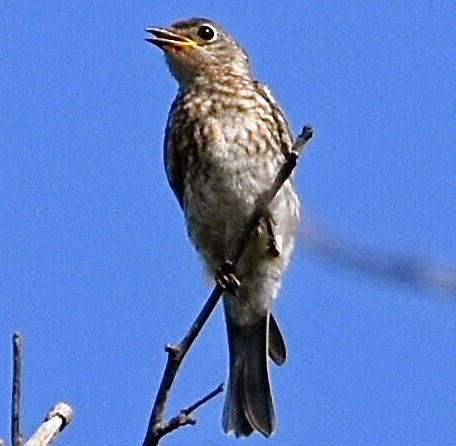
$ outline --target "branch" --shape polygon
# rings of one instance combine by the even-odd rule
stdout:
[[[357,244],[344,238],[320,224],[316,224],[307,215],[301,227],[301,240],[309,250],[324,260],[383,280],[431,290],[438,293],[452,297],[456,297],[456,265],[439,262],[432,259],[404,252],[400,253],[384,252],[367,247],[361,244]]]
[[[20,429],[20,410],[21,388],[22,356],[22,336],[17,332],[13,334],[13,370],[12,393],[11,425],[11,442],[13,446],[22,446],[22,435]]]
[[[219,386],[207,395],[192,405],[187,408],[182,410],[178,415],[174,417],[168,422],[164,425],[161,433],[161,437],[183,426],[190,425],[194,425],[196,421],[192,414],[195,410],[216,396],[223,391],[223,384],[220,384]]]
[[[11,431],[11,441],[13,446],[46,446],[56,439],[59,433],[68,425],[71,420],[73,415],[72,408],[66,404],[61,402],[55,405],[47,415],[45,420],[32,437],[24,444],[20,428],[20,405],[22,377],[22,336],[17,332],[13,334],[13,371],[12,394]],[[0,446],[4,446],[4,442],[0,440]]]
[[[298,156],[300,155],[306,144],[313,137],[313,130],[310,125],[306,125],[296,140],[285,162],[279,171],[273,183],[270,188],[258,197],[254,211],[244,228],[239,239],[234,248],[228,261],[234,265],[238,262],[244,251],[254,231],[257,227],[262,217],[267,214],[268,207],[282,186],[291,174],[296,166]]]
[[[71,407],[61,401],[55,405],[50,411],[42,424],[31,438],[26,442],[24,446],[46,446],[55,440],[60,433],[70,422],[73,416],[73,412]]]
[[[218,282],[195,321],[186,335],[178,345],[167,345],[165,349],[168,354],[168,358],[158,392],[156,396],[143,446],[156,446],[162,437],[171,431],[183,425],[178,423],[174,429],[170,429],[170,422],[163,421],[165,408],[171,388],[183,359],[217,304],[224,290]],[[293,145],[291,152],[278,173],[270,189],[258,197],[254,211],[244,228],[226,263],[235,267],[247,245],[262,216],[266,214],[269,205],[281,187],[291,174],[296,165],[297,159],[307,142],[311,139],[313,132],[312,126],[305,126]],[[194,405],[192,411],[208,400],[204,400],[202,403]]]

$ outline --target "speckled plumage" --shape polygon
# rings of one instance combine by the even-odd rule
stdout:
[[[247,54],[223,29],[210,20],[197,18],[175,23],[169,28],[149,28],[156,38],[149,40],[163,49],[171,71],[179,83],[179,92],[170,110],[165,139],[165,165],[170,184],[184,212],[189,235],[204,261],[209,274],[213,275],[225,260],[251,214],[258,195],[270,187],[292,144],[292,135],[282,112],[266,87],[252,78]],[[223,429],[238,436],[249,435],[254,429],[269,436],[276,426],[267,368],[267,351],[277,364],[285,361],[285,349],[280,332],[270,313],[273,302],[279,291],[283,273],[288,263],[292,251],[299,218],[299,202],[290,179],[284,185],[270,206],[270,216],[263,221],[236,268],[236,272],[241,282],[237,297],[225,293],[224,298],[230,354],[230,374],[223,417]],[[216,37],[208,42],[205,38],[213,33]],[[271,238],[277,249],[271,251]]]

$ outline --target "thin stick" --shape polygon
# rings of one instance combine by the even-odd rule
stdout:
[[[223,392],[223,384],[220,384],[218,387],[202,398],[198,401],[187,408],[182,410],[178,415],[174,417],[164,424],[161,434],[160,438],[169,433],[183,426],[190,425],[194,425],[196,421],[192,413],[201,406],[222,392]]]
[[[187,416],[188,415],[207,402],[223,391],[223,383],[221,383],[218,387],[211,392],[200,400],[195,403],[182,411],[184,412]]]
[[[224,290],[221,285],[217,284],[188,332],[179,345],[168,345],[165,349],[168,354],[168,358],[157,395],[155,400],[143,446],[156,446],[164,435],[169,432],[169,423],[163,420],[166,404],[171,388],[183,359],[217,304]],[[297,159],[307,142],[311,139],[313,132],[311,126],[305,126],[293,146],[290,154],[279,171],[270,189],[259,197],[254,211],[244,228],[228,260],[234,267],[238,262],[261,218],[266,214],[269,205],[281,187],[291,174],[296,165]]]
[[[254,211],[244,228],[238,241],[235,245],[229,260],[234,265],[238,262],[244,251],[254,231],[258,225],[262,217],[267,214],[268,207],[282,186],[291,174],[296,165],[298,156],[300,155],[306,144],[313,137],[313,130],[311,126],[306,125],[294,143],[291,151],[278,173],[273,183],[270,188],[258,197]]]
[[[21,379],[22,365],[22,336],[17,332],[13,334],[13,370],[12,393],[12,407],[11,430],[11,441],[13,446],[22,446],[22,436],[20,428]]]

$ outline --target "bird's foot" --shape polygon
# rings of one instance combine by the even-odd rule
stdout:
[[[220,266],[216,272],[215,279],[218,284],[225,290],[229,292],[229,293],[233,295],[237,295],[237,290],[240,286],[241,283],[236,274],[234,265],[231,262],[227,261]]]
[[[271,216],[271,218],[266,218],[265,220],[266,228],[268,235],[267,251],[270,256],[273,257],[279,257],[281,253],[274,234],[273,230],[272,225],[274,222]]]
[[[274,238],[270,238],[268,241],[267,251],[270,256],[275,258],[280,256],[280,251],[278,246]]]

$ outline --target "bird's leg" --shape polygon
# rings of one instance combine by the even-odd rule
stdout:
[[[231,294],[235,296],[237,295],[237,290],[241,283],[235,272],[235,268],[232,262],[226,261],[216,270],[215,280],[220,286]]]
[[[280,250],[275,237],[274,234],[272,225],[275,224],[273,217],[269,215],[269,216],[263,218],[261,223],[265,225],[268,236],[267,249],[268,254],[269,254],[273,257],[279,257],[280,255]]]

